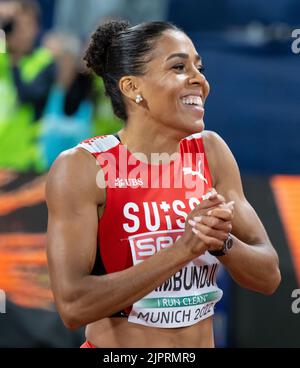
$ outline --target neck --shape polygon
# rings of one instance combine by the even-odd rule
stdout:
[[[131,153],[143,153],[149,158],[151,157],[151,153],[166,153],[169,155],[180,152],[180,140],[187,136],[187,134],[173,127],[164,125],[160,122],[156,122],[152,119],[143,117],[143,119],[128,119],[126,125],[119,133],[122,143],[126,145]]]

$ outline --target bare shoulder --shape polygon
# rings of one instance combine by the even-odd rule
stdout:
[[[72,148],[61,153],[54,162],[47,176],[46,191],[46,199],[48,204],[54,195],[56,203],[60,200],[63,200],[64,202],[78,200],[82,199],[92,201],[100,205],[105,202],[105,189],[99,187],[97,178],[98,179],[101,173],[100,167],[97,163],[95,158],[88,152],[80,148]]]
[[[210,169],[212,177],[213,177],[214,187],[219,181],[225,177],[227,172],[233,170],[239,173],[239,170],[235,159],[230,149],[222,137],[215,132],[211,131],[203,131],[202,136],[206,155]]]
[[[205,150],[207,154],[212,153],[219,154],[220,151],[229,149],[227,145],[220,135],[213,131],[206,130],[202,132],[203,142],[204,142]]]

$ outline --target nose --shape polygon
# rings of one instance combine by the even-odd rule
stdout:
[[[189,79],[189,83],[191,84],[195,84],[202,85],[206,82],[206,78],[205,78],[204,74],[203,74],[196,68],[194,68]]]
[[[209,84],[205,77],[205,75],[200,72],[196,67],[191,74],[188,80],[189,85],[194,85],[192,86],[200,87],[202,90],[204,101],[209,94],[210,88]]]

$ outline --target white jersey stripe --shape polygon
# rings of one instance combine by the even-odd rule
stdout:
[[[183,139],[190,140],[197,139],[202,137],[202,132],[198,133],[196,133],[189,136]]]
[[[106,136],[101,136],[92,138],[88,140],[86,140],[77,145],[78,148],[82,148],[90,152],[91,153],[98,153],[105,152],[116,146],[120,143],[118,139],[114,136],[112,135],[108,135]]]

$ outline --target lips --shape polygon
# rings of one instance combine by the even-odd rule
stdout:
[[[197,120],[199,119],[203,119],[204,113],[203,101],[201,97],[202,96],[192,94],[181,97],[181,102],[184,109],[187,113],[192,113],[192,114]]]

